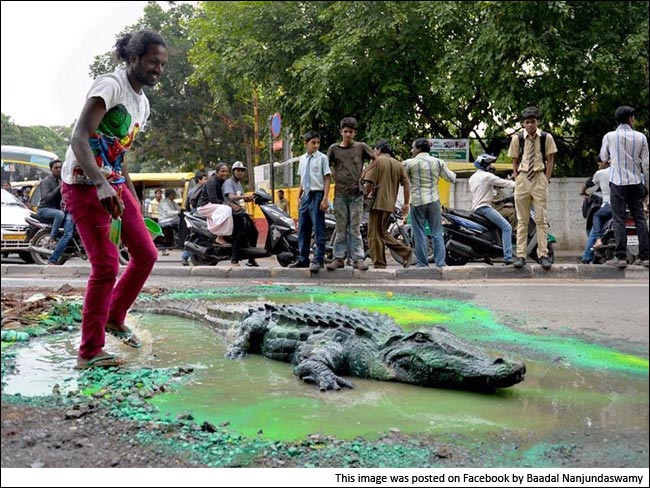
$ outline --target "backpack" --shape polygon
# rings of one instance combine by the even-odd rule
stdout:
[[[540,140],[540,147],[542,155],[542,158],[544,166],[544,171],[546,171],[547,162],[546,157],[546,138],[548,133],[544,131],[541,131]],[[519,143],[519,163],[521,163],[523,155],[524,149],[524,133],[520,132],[518,135]]]

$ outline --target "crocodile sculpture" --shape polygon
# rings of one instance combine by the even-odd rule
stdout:
[[[248,353],[258,353],[272,359],[290,362],[294,365],[294,374],[307,383],[315,384],[322,390],[338,390],[342,387],[353,388],[354,384],[340,375],[388,381],[396,381],[423,386],[480,391],[509,387],[523,381],[526,369],[524,363],[492,357],[461,341],[442,327],[438,326],[423,330],[404,332],[388,316],[350,309],[346,307],[311,303],[297,305],[265,304],[257,309],[251,308],[237,328],[235,340],[228,348],[227,357],[240,360]]]

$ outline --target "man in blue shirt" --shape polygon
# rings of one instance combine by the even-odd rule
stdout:
[[[326,239],[325,232],[325,212],[328,208],[329,204],[328,198],[331,172],[328,157],[318,150],[320,143],[319,133],[310,130],[305,136],[307,152],[299,158],[299,174],[301,179],[299,197],[299,260],[290,266],[294,268],[305,268],[309,266],[311,271],[316,272],[324,266],[324,260]],[[312,231],[313,229],[316,246],[313,260],[310,267],[309,258]]]

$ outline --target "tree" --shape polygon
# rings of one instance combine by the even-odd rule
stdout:
[[[588,156],[597,145],[592,135],[601,135],[611,128],[611,115],[616,105],[630,104],[639,108],[639,119],[648,130],[648,2],[592,2],[572,1],[500,2],[201,2],[201,14],[190,25],[197,42],[190,52],[196,67],[195,77],[206,82],[215,98],[224,104],[243,103],[241,114],[248,113],[247,102],[252,86],[263,94],[265,113],[281,110],[284,122],[297,134],[311,128],[322,131],[325,145],[337,139],[338,123],[343,116],[356,116],[360,122],[360,134],[369,142],[383,136],[405,151],[414,137],[476,137],[484,150],[505,148],[508,135],[518,129],[518,115],[526,105],[537,104],[544,114],[544,128],[553,132],[563,144],[558,167],[559,174],[579,174],[592,166]]]
[[[167,11],[156,2],[150,2],[145,8],[144,15],[136,24],[128,27],[121,34],[147,28],[160,32],[168,45],[169,61],[159,83],[152,89],[147,89],[147,95],[150,101],[152,114],[146,130],[136,138],[131,157],[131,171],[189,171],[214,166],[221,161],[231,162],[242,157],[236,137],[232,137],[232,119],[215,110],[215,105],[207,84],[192,82],[191,77],[194,70],[186,55],[194,40],[188,30],[189,21],[196,14],[191,4],[176,4],[170,1]],[[90,71],[95,76],[114,70],[117,64],[110,52],[96,57]]]
[[[2,144],[22,146],[51,151],[57,154],[60,158],[64,158],[71,135],[72,128],[60,126],[53,127],[39,126],[21,126],[14,124],[9,116],[2,114],[1,119],[2,126],[1,133]]]

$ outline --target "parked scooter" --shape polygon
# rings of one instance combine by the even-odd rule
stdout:
[[[479,215],[469,211],[443,208],[442,221],[446,251],[446,265],[463,265],[471,261],[482,260],[488,264],[493,264],[493,259],[503,259],[502,235],[499,228],[489,220]],[[537,251],[537,235],[533,209],[531,215],[528,228],[528,239],[527,254],[533,261],[539,262]],[[549,233],[547,237],[548,257],[550,261],[554,263],[554,252],[553,245],[556,241],[555,237]],[[516,229],[513,229],[513,246],[516,246]]]
[[[48,264],[49,257],[54,253],[54,247],[50,245],[50,238],[52,226],[52,219],[39,218],[36,213],[32,213],[25,219],[29,226],[27,237],[30,243],[30,252],[33,259],[36,264],[44,265]],[[60,258],[59,263],[63,264],[69,259],[77,257],[87,261],[88,257],[76,227],[75,228],[74,234]],[[129,255],[126,247],[120,243],[119,254],[119,261],[121,265],[126,265],[129,261]],[[62,226],[59,231],[60,235],[64,234]]]
[[[593,264],[603,264],[607,261],[614,259],[614,254],[616,246],[616,241],[615,237],[613,219],[610,219],[603,225],[602,246],[593,248],[594,253]],[[626,210],[626,215],[625,224],[627,240],[627,260],[628,264],[632,264],[637,259],[639,252],[639,242],[637,233],[636,224],[629,211]]]
[[[268,225],[268,231],[264,249],[249,247],[241,249],[242,253],[241,259],[256,259],[275,255],[280,265],[284,268],[298,259],[298,239],[295,222],[276,205],[271,202],[271,197],[266,191],[259,189],[253,195],[253,202],[258,205],[265,217]],[[215,235],[208,230],[206,219],[198,214],[188,213],[183,216],[189,232],[183,248],[190,253],[190,258],[194,265],[215,265],[224,260],[230,260],[232,252],[232,247],[223,246],[215,242]]]

